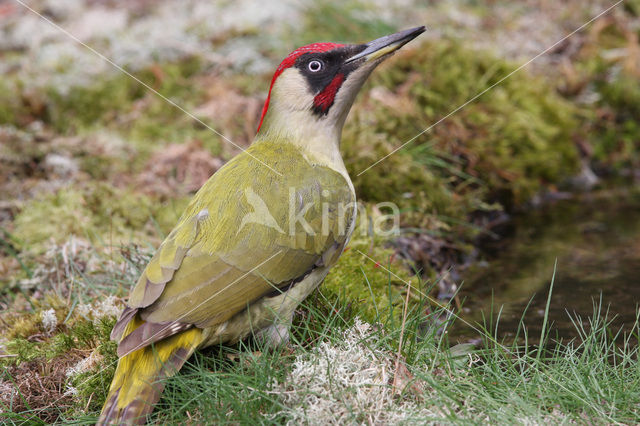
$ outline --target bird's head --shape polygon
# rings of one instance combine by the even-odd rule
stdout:
[[[278,67],[272,79],[269,94],[264,105],[256,139],[285,137],[291,139],[328,138],[339,142],[343,125],[356,95],[371,72],[377,65],[398,49],[425,31],[425,27],[417,27],[377,39],[365,44],[354,45],[330,43],[315,43],[296,49],[287,56]]]

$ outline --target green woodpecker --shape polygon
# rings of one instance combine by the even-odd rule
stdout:
[[[360,45],[316,43],[295,50],[284,59],[274,74],[255,139],[251,146],[217,171],[196,194],[177,224],[149,262],[131,293],[126,307],[114,327],[111,337],[118,342],[119,362],[98,424],[122,424],[143,423],[160,396],[164,378],[176,372],[196,349],[215,344],[234,342],[256,334],[275,345],[288,338],[288,330],[295,308],[320,284],[342,252],[354,227],[356,210],[354,189],[339,150],[342,128],[357,93],[373,69],[388,56],[424,31],[424,27],[416,27]]]

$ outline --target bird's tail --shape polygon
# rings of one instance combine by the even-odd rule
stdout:
[[[108,395],[97,424],[102,425],[121,425],[142,424],[146,422],[146,417],[152,410],[154,405],[159,399],[164,386],[164,379],[176,373],[202,341],[202,329],[192,328],[134,351],[120,358],[116,370]],[[124,332],[125,336],[139,326],[142,321],[137,316],[128,325]]]

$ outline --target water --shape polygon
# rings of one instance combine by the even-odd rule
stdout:
[[[482,315],[488,318],[502,307],[498,335],[508,340],[512,339],[527,305],[531,301],[524,322],[531,336],[540,336],[546,302],[556,260],[557,264],[549,316],[553,322],[552,335],[568,339],[576,336],[576,327],[572,324],[569,314],[580,317],[583,324],[588,326],[588,318],[593,315],[595,303],[609,309],[610,317],[616,316],[612,323],[613,327],[629,330],[636,319],[636,309],[640,302],[640,197],[637,192],[616,190],[585,195],[581,199],[560,201],[515,219],[509,236],[500,242],[498,256],[483,267],[477,267],[466,275],[460,296],[463,300],[464,312],[463,317],[470,322],[483,322]],[[460,342],[478,334],[458,322],[453,334]]]

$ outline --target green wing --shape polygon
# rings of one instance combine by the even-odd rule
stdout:
[[[340,254],[348,236],[348,230],[355,214],[355,197],[345,177],[333,169],[310,164],[295,147],[285,144],[269,147],[264,141],[236,157],[221,169],[199,190],[174,229],[162,244],[145,269],[129,298],[128,307],[114,329],[116,339],[136,312],[146,322],[120,341],[119,353],[126,353],[194,325],[203,328],[222,323],[245,308],[252,302],[303,277],[317,266],[332,264]],[[255,160],[252,155],[270,165],[279,175]]]

